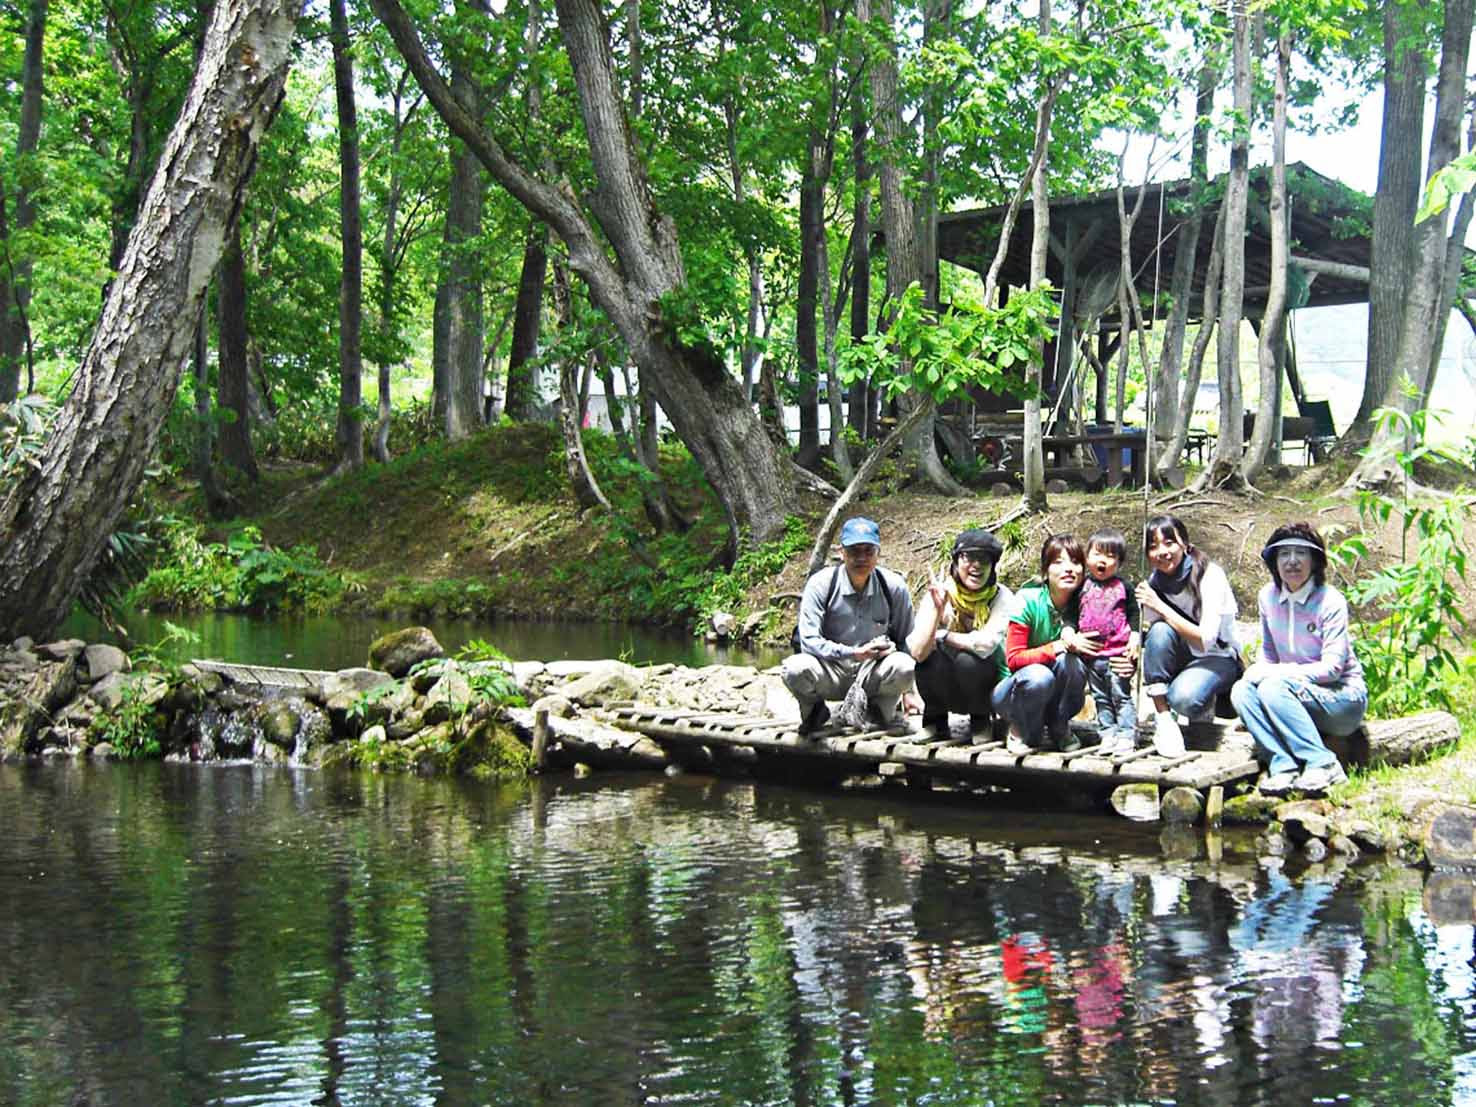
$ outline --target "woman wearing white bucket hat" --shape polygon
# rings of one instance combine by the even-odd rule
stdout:
[[[1269,762],[1259,789],[1271,795],[1295,791],[1321,793],[1347,779],[1342,766],[1323,741],[1323,735],[1346,736],[1359,728],[1368,702],[1361,666],[1353,650],[1348,631],[1348,606],[1340,591],[1325,582],[1326,547],[1318,532],[1306,523],[1291,523],[1275,529],[1261,555],[1273,579],[1260,591],[1258,603],[1262,630],[1261,659],[1249,667],[1231,692],[1235,709]]]

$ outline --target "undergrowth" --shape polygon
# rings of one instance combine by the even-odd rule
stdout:
[[[238,610],[322,613],[335,609],[347,595],[364,589],[358,575],[330,569],[321,562],[312,548],[302,544],[283,549],[266,544],[258,527],[247,524],[223,542],[206,541],[201,523],[171,515],[157,519],[151,569],[126,595],[131,606],[171,610]]]

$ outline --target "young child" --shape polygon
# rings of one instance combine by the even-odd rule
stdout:
[[[1087,544],[1086,562],[1087,576],[1079,594],[1080,612],[1076,632],[1094,635],[1100,647],[1095,656],[1087,658],[1087,682],[1095,704],[1099,727],[1101,753],[1107,755],[1130,752],[1135,748],[1137,715],[1133,696],[1131,676],[1139,654],[1140,636],[1137,630],[1139,610],[1133,587],[1118,574],[1126,552],[1126,537],[1116,528],[1104,528],[1092,534]]]

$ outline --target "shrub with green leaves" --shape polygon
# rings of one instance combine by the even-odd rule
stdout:
[[[124,685],[119,706],[110,712],[97,714],[90,727],[93,743],[108,742],[124,759],[140,759],[158,757],[161,753],[159,735],[162,723],[155,709],[146,699],[142,690],[134,682]]]
[[[132,605],[173,610],[204,609],[321,612],[329,611],[349,592],[362,590],[363,584],[352,575],[326,568],[309,545],[300,545],[285,549],[269,546],[255,526],[244,527],[223,543],[205,541],[200,523],[171,516],[161,518],[153,567],[129,593],[128,600]]]
[[[1426,444],[1426,413],[1384,408],[1375,413],[1377,423],[1395,423],[1414,445],[1394,456],[1405,476],[1405,493],[1397,498],[1383,491],[1361,491],[1357,498],[1363,522],[1383,525],[1397,514],[1401,529],[1401,560],[1356,579],[1347,591],[1353,603],[1374,613],[1354,628],[1353,643],[1369,689],[1369,714],[1374,717],[1395,717],[1437,704],[1451,711],[1454,707],[1449,690],[1461,666],[1455,652],[1466,625],[1456,584],[1465,580],[1467,564],[1464,536],[1465,503],[1446,498],[1423,502],[1412,501],[1407,492],[1415,463],[1441,449]],[[1332,560],[1353,570],[1367,554],[1367,543],[1356,535],[1333,547]]]

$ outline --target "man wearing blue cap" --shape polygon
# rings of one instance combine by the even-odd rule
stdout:
[[[913,605],[902,575],[879,567],[880,535],[877,522],[859,516],[846,521],[841,530],[842,565],[815,573],[806,584],[801,600],[798,623],[800,652],[784,660],[781,678],[800,704],[800,734],[816,735],[831,718],[826,701],[843,699],[859,678],[870,709],[882,727],[899,733],[907,729],[898,701],[913,681],[914,663],[904,644],[913,624]]]

